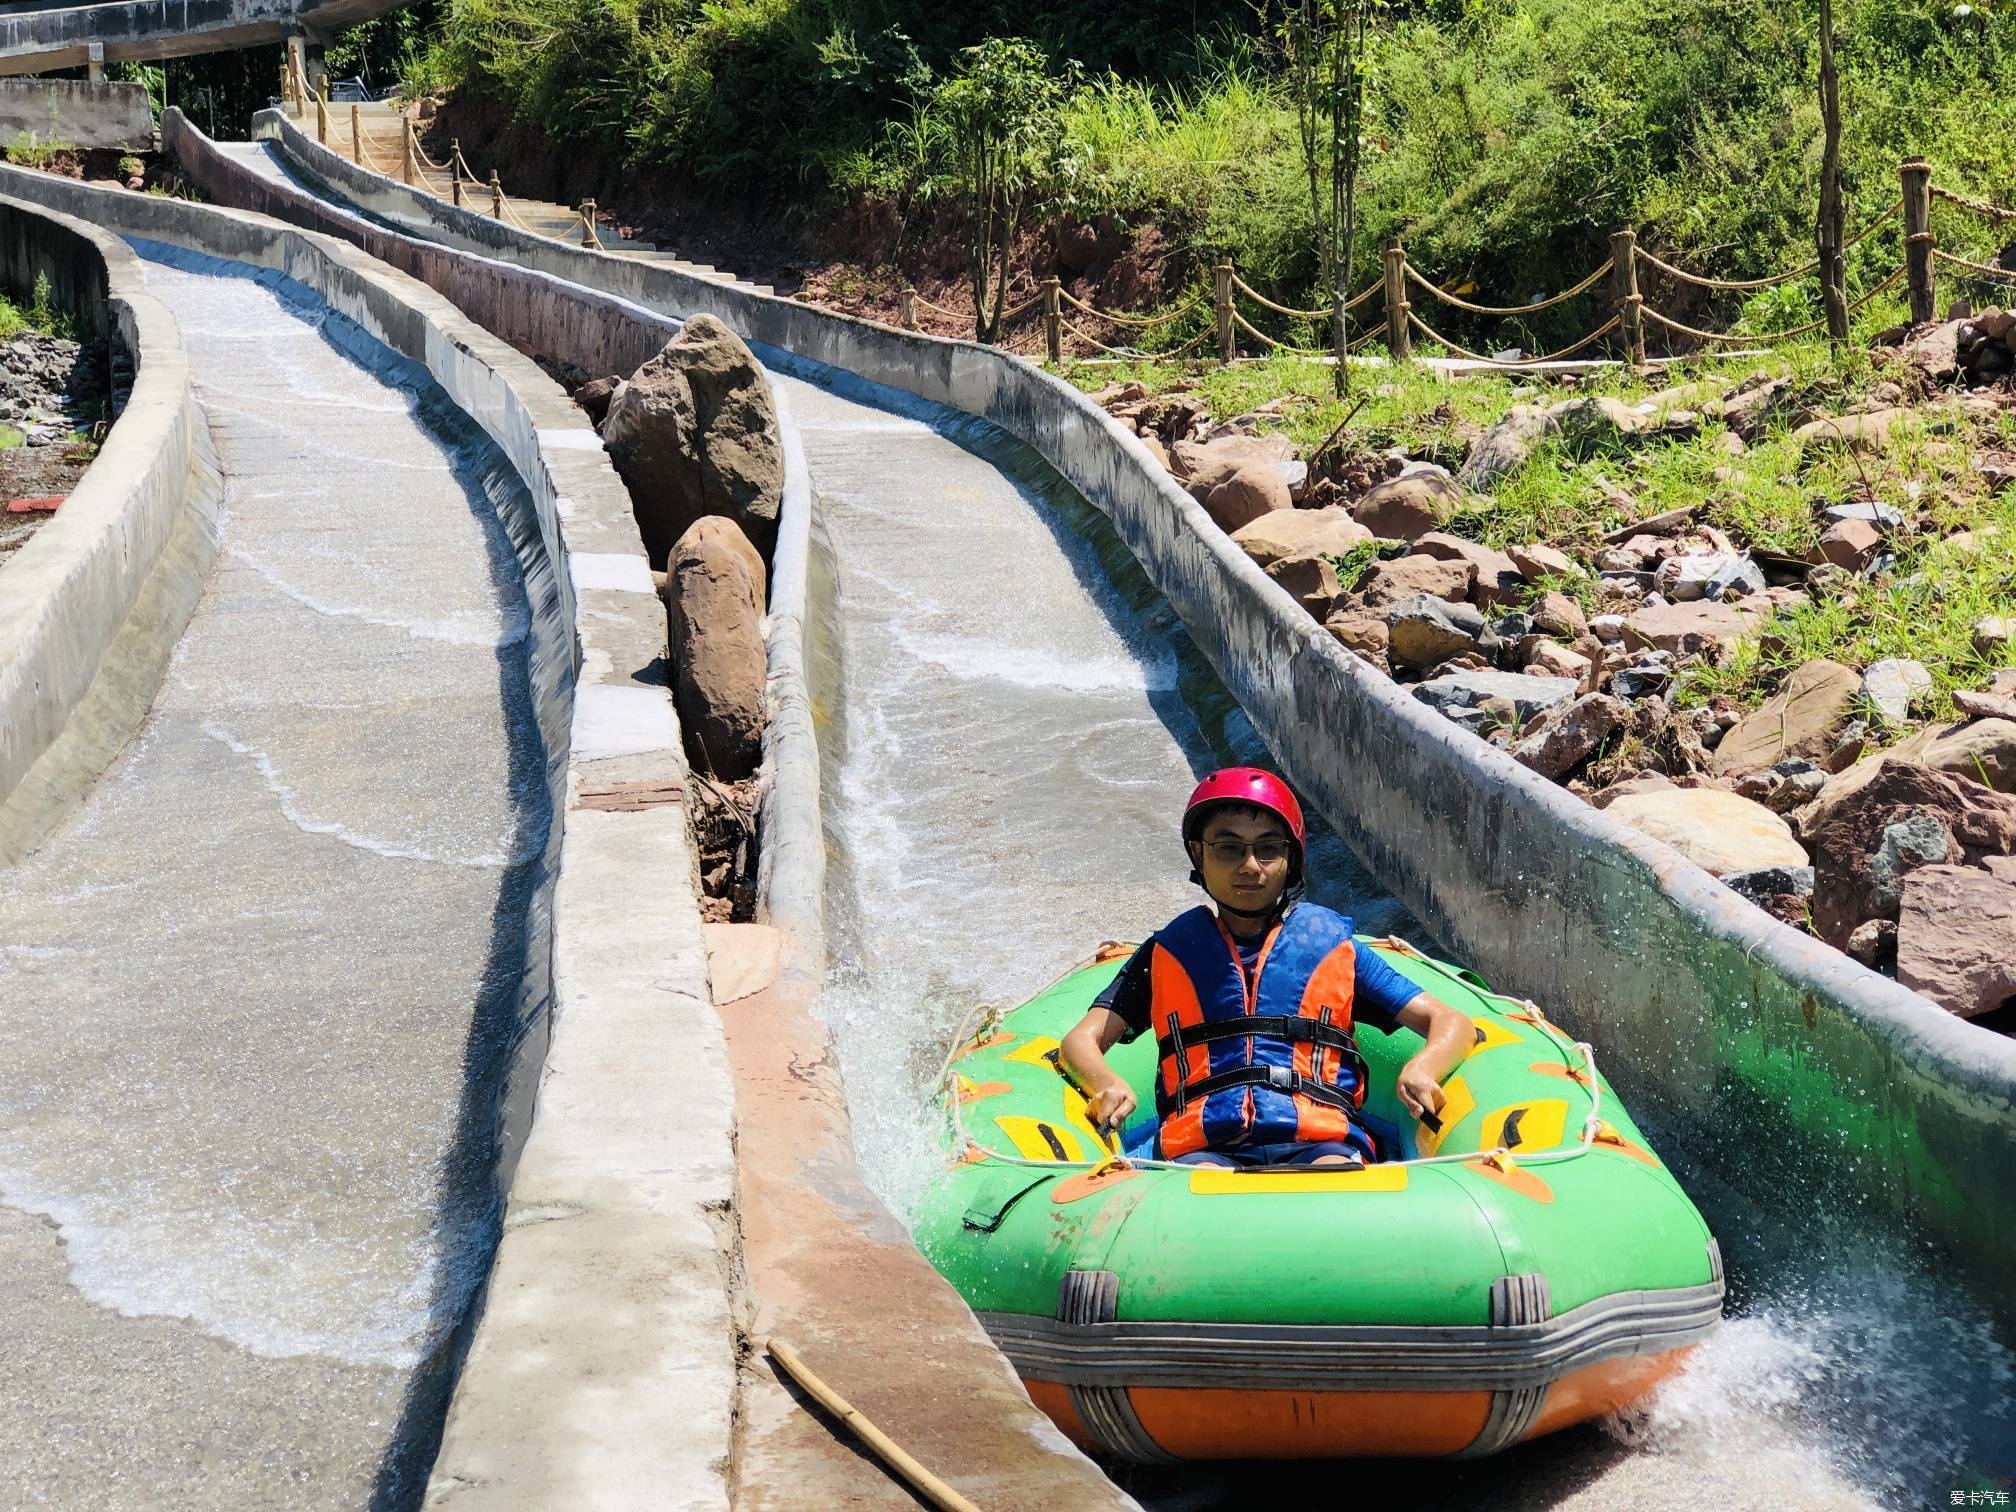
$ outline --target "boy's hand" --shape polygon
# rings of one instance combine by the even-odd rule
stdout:
[[[1089,1100],[1091,1119],[1096,1126],[1117,1132],[1137,1107],[1137,1098],[1128,1084],[1116,1077],[1098,1090]]]
[[[1439,1113],[1444,1103],[1444,1092],[1431,1068],[1424,1063],[1424,1057],[1418,1055],[1406,1063],[1397,1077],[1397,1088],[1400,1099],[1417,1121],[1425,1114]]]

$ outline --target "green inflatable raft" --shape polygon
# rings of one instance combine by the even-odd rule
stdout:
[[[1475,1047],[1446,1080],[1439,1128],[1415,1123],[1396,1100],[1395,1074],[1422,1043],[1412,1031],[1358,1031],[1371,1082],[1362,1117],[1389,1159],[1362,1170],[1189,1168],[1133,1159],[1088,1120],[1085,1099],[1060,1069],[1058,1045],[1133,948],[1111,945],[1025,1004],[964,1031],[948,1062],[944,1094],[948,1169],[923,1197],[915,1232],[922,1250],[965,1297],[1039,1405],[1081,1447],[1124,1460],[1483,1455],[1588,1419],[1641,1398],[1719,1324],[1724,1286],[1717,1241],[1593,1065],[1593,1053],[1554,1027],[1536,1007],[1491,993],[1478,979],[1393,940],[1365,941],[1404,975],[1474,1019]],[[1154,1040],[1146,1035],[1109,1057],[1153,1110]]]

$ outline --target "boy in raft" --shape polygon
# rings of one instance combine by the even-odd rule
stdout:
[[[1291,1164],[1360,1166],[1379,1158],[1356,1114],[1365,1099],[1366,1069],[1352,1038],[1354,1024],[1363,1022],[1387,1032],[1403,1024],[1428,1042],[1398,1074],[1398,1096],[1415,1118],[1441,1111],[1442,1081],[1474,1043],[1474,1027],[1467,1015],[1420,990],[1354,939],[1349,919],[1300,897],[1305,825],[1298,801],[1280,778],[1256,768],[1231,768],[1209,774],[1192,792],[1181,829],[1197,881],[1215,905],[1185,912],[1142,946],[1062,1042],[1062,1058],[1089,1094],[1092,1120],[1118,1130],[1136,1107],[1137,1097],[1106,1061],[1104,1051],[1153,1028],[1159,1047],[1155,1157],[1180,1163],[1225,1167]]]

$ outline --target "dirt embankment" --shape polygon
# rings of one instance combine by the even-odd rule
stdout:
[[[815,204],[777,205],[711,192],[668,170],[624,164],[517,124],[487,103],[458,97],[422,105],[423,146],[439,159],[454,140],[479,176],[498,166],[508,193],[573,205],[592,197],[620,231],[775,288],[780,293],[852,315],[899,324],[901,288],[908,282],[924,301],[959,313],[953,318],[920,307],[919,327],[932,334],[970,336],[973,328],[962,216],[945,203],[909,214],[891,197],[862,193]],[[1132,311],[1154,308],[1181,279],[1162,231],[1151,219],[1126,222],[1110,214],[1090,223],[1050,222],[1020,234],[1011,263],[1006,303],[1011,307],[1035,295],[1042,280],[1055,274],[1070,295],[1101,308]],[[1033,311],[1008,327],[1002,346],[1027,354],[1043,349],[1042,324]],[[1097,339],[1113,340],[1117,329],[1088,316],[1073,320]]]

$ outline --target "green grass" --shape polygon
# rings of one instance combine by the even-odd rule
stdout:
[[[25,435],[20,431],[10,426],[0,425],[0,450],[8,450],[22,447],[25,443]]]

